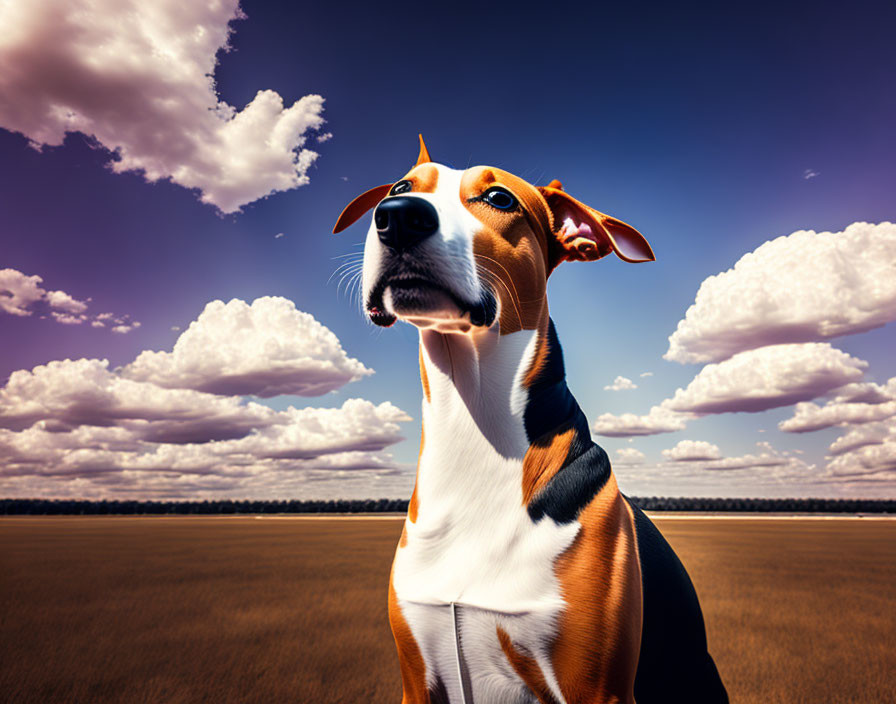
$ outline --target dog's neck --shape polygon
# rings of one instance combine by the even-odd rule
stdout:
[[[591,441],[587,421],[567,388],[561,350],[547,313],[539,328],[502,335],[492,329],[466,335],[444,334],[424,329],[420,334],[420,364],[424,391],[423,412],[423,435],[417,483],[411,513],[413,519],[416,502],[428,499],[441,503],[447,512],[454,501],[488,506],[497,492],[527,506],[533,515],[533,500],[560,471],[565,471],[590,452],[604,453]],[[608,476],[609,464],[599,469]]]

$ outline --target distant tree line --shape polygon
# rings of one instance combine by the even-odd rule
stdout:
[[[171,501],[36,499],[0,499],[0,515],[171,515],[283,514],[332,513],[405,513],[409,502],[404,499],[330,500],[237,500]],[[770,513],[896,513],[896,500],[876,499],[802,499],[658,497],[631,497],[632,501],[643,509],[653,511],[759,512]]]

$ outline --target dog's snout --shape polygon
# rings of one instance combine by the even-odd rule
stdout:
[[[423,198],[397,196],[388,198],[379,204],[374,213],[374,220],[380,242],[392,249],[400,251],[410,249],[436,232],[439,226],[438,215],[433,205]]]

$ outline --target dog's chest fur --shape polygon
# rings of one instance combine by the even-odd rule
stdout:
[[[535,524],[528,515],[522,497],[522,462],[529,445],[522,420],[527,395],[521,383],[533,345],[533,333],[523,331],[501,338],[501,348],[469,388],[458,387],[456,379],[470,379],[457,368],[465,362],[453,355],[454,379],[428,357],[427,371],[432,400],[424,403],[424,437],[416,490],[419,511],[416,521],[406,520],[406,543],[397,549],[393,571],[393,585],[399,604],[424,657],[429,687],[443,686],[451,702],[463,702],[455,640],[455,621],[450,604],[454,603],[469,684],[475,702],[537,702],[516,673],[503,650],[498,628],[502,629],[517,652],[536,661],[559,701],[563,701],[554,679],[547,649],[564,604],[554,572],[554,561],[571,545],[580,527],[577,521],[560,526],[547,516]],[[438,350],[424,350],[424,355],[438,355]]]

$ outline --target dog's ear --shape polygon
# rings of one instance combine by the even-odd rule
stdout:
[[[419,134],[420,149],[417,161],[415,166],[419,166],[421,164],[428,163],[432,161],[427,148],[424,141],[422,134]]]
[[[386,197],[394,184],[385,184],[371,189],[363,193],[350,202],[341,213],[333,229],[335,235],[353,224],[369,210],[374,207],[382,200]]]
[[[554,216],[557,259],[554,266],[564,259],[586,261],[599,259],[613,252],[622,260],[632,263],[654,261],[655,256],[648,242],[636,229],[621,221],[587,206],[565,193],[559,181],[552,181],[549,186],[539,188]]]

